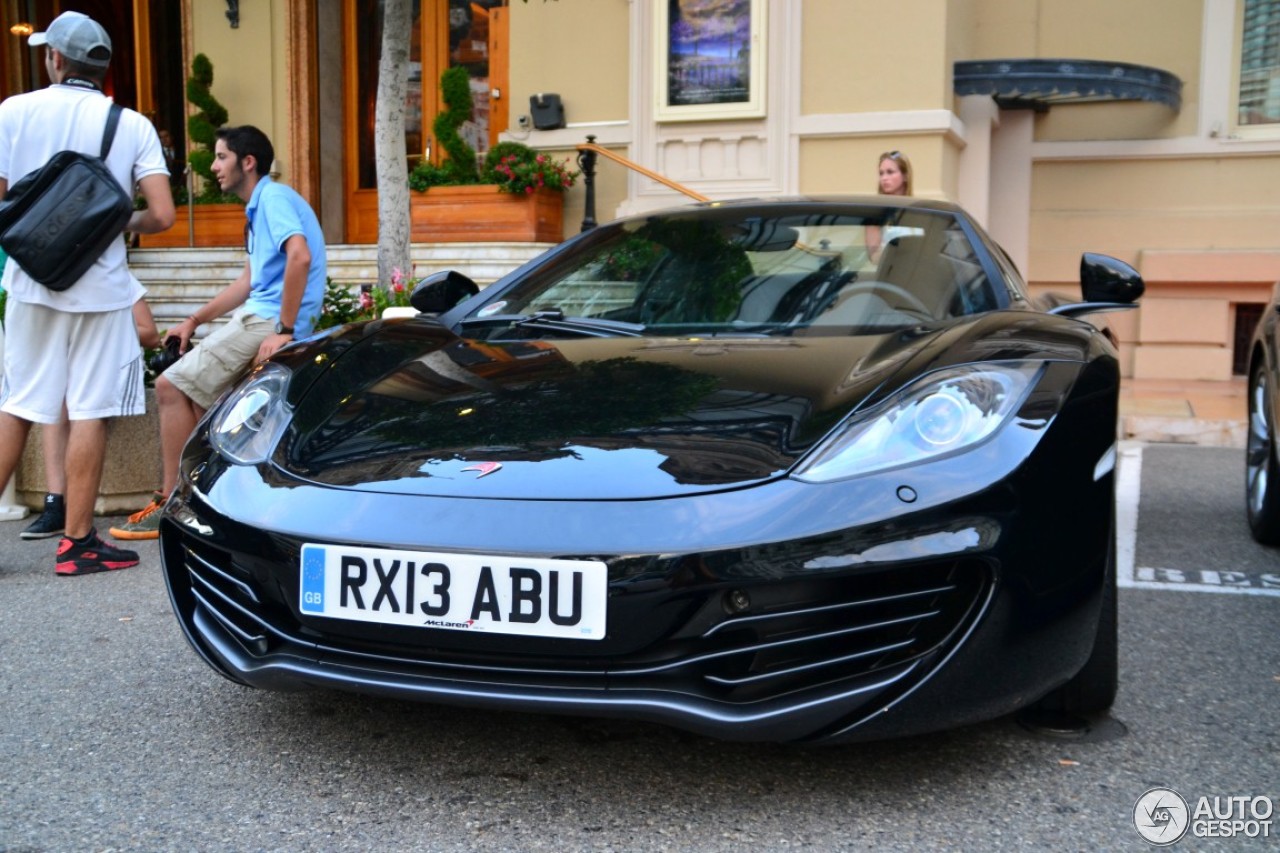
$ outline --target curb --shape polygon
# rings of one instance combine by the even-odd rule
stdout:
[[[1166,417],[1142,415],[1126,415],[1121,417],[1121,438],[1154,443],[1186,444],[1243,449],[1246,444],[1247,424],[1241,420],[1220,420]]]

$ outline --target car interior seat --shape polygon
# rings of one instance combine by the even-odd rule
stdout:
[[[941,319],[950,315],[957,295],[954,266],[942,250],[941,240],[931,235],[903,235],[890,240],[883,250],[875,275],[876,279],[902,288],[913,295],[928,308],[933,317]]]

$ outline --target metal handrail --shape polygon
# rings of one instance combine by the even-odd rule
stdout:
[[[701,202],[709,202],[710,198],[699,193],[597,144],[593,135],[587,135],[587,142],[576,146],[578,153],[577,160],[582,172],[586,194],[586,202],[581,231],[589,230],[596,226],[595,211],[595,189],[594,185],[596,157],[601,156],[694,199]]]

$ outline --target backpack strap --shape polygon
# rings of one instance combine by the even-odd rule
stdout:
[[[123,109],[120,104],[113,102],[110,107],[102,141],[99,159],[105,160],[111,148],[115,134]]]

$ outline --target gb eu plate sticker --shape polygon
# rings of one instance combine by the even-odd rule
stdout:
[[[325,600],[325,553],[323,548],[313,545],[304,545],[302,552],[301,611],[312,613],[323,613]]]

